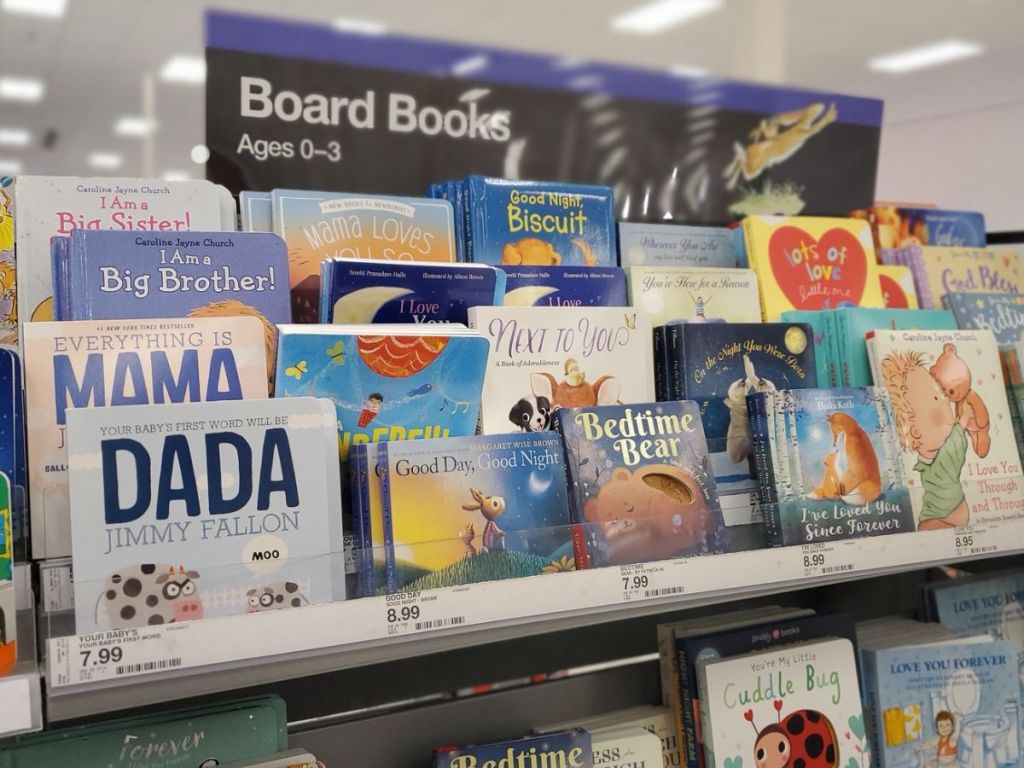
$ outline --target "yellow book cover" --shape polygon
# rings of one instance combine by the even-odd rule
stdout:
[[[763,318],[766,322],[780,321],[782,312],[790,310],[817,310],[856,306],[880,308],[884,306],[870,226],[866,221],[847,218],[812,217],[752,216],[743,220],[744,234],[750,265],[757,273],[761,294]]]
[[[1019,252],[1009,248],[959,248],[936,246],[916,246],[907,249],[906,259],[913,272],[921,307],[939,309],[943,308],[942,297],[948,293],[990,293],[1019,294],[1024,293],[1024,273]]]
[[[912,273],[909,267],[900,265],[882,265],[877,266],[884,300],[884,307],[892,309],[919,309],[919,304]]]

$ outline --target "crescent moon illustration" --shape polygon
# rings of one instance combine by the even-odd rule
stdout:
[[[408,289],[385,286],[376,286],[358,290],[339,298],[334,304],[331,316],[331,322],[337,324],[372,323],[376,314],[387,302],[399,297],[407,295],[414,292]]]
[[[533,306],[546,297],[558,290],[549,286],[539,286],[526,286],[506,292],[503,302],[504,306]]]
[[[531,472],[528,483],[531,492],[538,495],[543,494],[550,486],[552,482],[552,477],[541,478],[536,472]]]

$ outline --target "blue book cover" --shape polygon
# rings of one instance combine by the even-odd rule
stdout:
[[[578,266],[613,266],[617,265],[614,201],[612,189],[607,187],[551,182],[523,181],[469,175],[465,181],[466,195],[465,205],[469,218],[470,257],[472,261],[497,265]]]
[[[314,326],[283,325],[280,329],[275,397],[313,396],[329,398],[337,408],[340,454],[345,459],[352,444],[359,443],[462,436],[475,434],[489,341],[473,331],[432,326],[429,331],[408,325]]]
[[[591,566],[620,565],[727,551],[727,538],[697,404],[689,400],[621,406],[617,405],[559,409],[553,415],[554,427],[564,442],[574,522],[583,524]]]
[[[282,240],[272,233],[196,232],[169,233],[95,230],[73,230],[69,247],[69,280],[67,320],[85,320],[250,315],[260,317],[272,332],[271,324],[291,322],[287,254]]]
[[[553,432],[544,432],[383,443],[377,447],[384,469],[382,492],[386,548],[386,573],[388,592],[411,591],[485,581],[575,570],[578,559],[570,518],[564,461],[560,440]]]
[[[622,267],[643,265],[652,266],[736,267],[738,262],[733,235],[726,227],[713,227],[655,223],[619,222],[618,228],[619,263]]]
[[[477,745],[447,746],[436,748],[434,754],[434,768],[487,768],[491,766],[505,768],[540,768],[544,766],[555,768],[594,768],[590,734],[580,728],[570,731],[549,733],[512,740]]]
[[[803,310],[788,310],[781,314],[781,322],[806,323],[811,327],[814,343],[817,381],[821,385],[836,385],[831,380],[831,342],[829,338],[828,316],[834,312]]]
[[[811,327],[802,323],[729,323],[731,324],[679,325],[678,344],[669,352],[675,356],[682,399],[696,400],[700,408],[715,480],[720,494],[756,490],[756,484],[750,464],[753,449],[746,404],[746,394],[774,389],[793,389],[817,386],[817,380]]]
[[[875,384],[871,369],[865,338],[868,332],[881,329],[896,330],[956,330],[957,324],[952,313],[945,310],[913,309],[888,309],[853,307],[834,310],[832,318],[836,336],[839,379],[836,386],[856,387]]]
[[[239,196],[240,217],[242,232],[273,232],[273,222],[272,197],[270,192],[240,191]]]
[[[1019,768],[1021,764],[1019,723],[1021,704],[1018,676],[1018,655],[1012,643],[1005,641],[922,645],[865,652],[868,697],[873,709],[874,752],[881,768],[907,768],[911,766],[978,766],[984,768]]]
[[[369,323],[467,323],[468,307],[502,305],[506,279],[502,270],[487,265],[338,260],[326,260],[321,267],[321,288],[322,294],[321,322],[346,324]]]
[[[943,305],[952,310],[958,328],[970,330],[992,330],[999,345],[1014,345],[1020,340],[1021,332],[1024,327],[1024,295],[983,293],[947,293],[942,298]]]
[[[502,269],[507,277],[504,306],[628,306],[626,283],[623,270],[617,267],[517,266],[503,265]]]
[[[21,360],[15,348],[0,347],[0,470],[10,481],[10,512],[14,551],[18,562],[28,558],[29,522],[27,511],[27,469],[25,439],[25,420]]]

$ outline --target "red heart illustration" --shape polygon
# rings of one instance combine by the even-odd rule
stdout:
[[[770,267],[783,293],[795,309],[811,310],[859,305],[866,285],[867,271],[867,258],[862,245],[853,234],[846,230],[835,228],[826,231],[819,240],[798,227],[785,225],[772,232],[768,246]]]
[[[744,717],[747,721],[752,722],[754,717],[753,709],[748,709],[743,713]]]
[[[774,707],[777,712],[781,710],[783,706],[783,702],[780,700],[776,700],[772,703]]]

